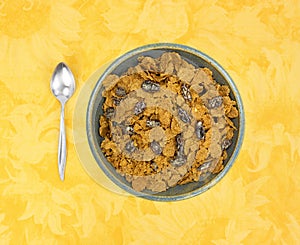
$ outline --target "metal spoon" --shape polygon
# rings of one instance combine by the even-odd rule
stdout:
[[[66,138],[64,120],[64,110],[65,104],[69,98],[73,95],[75,88],[75,80],[73,75],[71,71],[66,64],[62,62],[57,65],[54,71],[51,79],[50,86],[52,92],[55,97],[59,100],[61,104],[60,127],[59,141],[58,150],[58,167],[60,179],[63,181],[64,180],[67,150],[66,147]]]

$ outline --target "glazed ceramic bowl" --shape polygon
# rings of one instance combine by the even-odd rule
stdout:
[[[187,46],[169,43],[157,43],[140,47],[126,53],[118,58],[110,64],[106,70],[100,77],[90,97],[87,110],[86,123],[87,136],[90,148],[95,160],[99,167],[99,171],[103,171],[108,178],[114,183],[121,188],[132,195],[156,201],[175,201],[190,198],[200,194],[212,187],[224,177],[234,163],[241,148],[244,131],[244,112],[241,97],[235,84],[228,74],[217,62],[207,55],[197,50]],[[140,192],[133,189],[130,183],[125,180],[108,161],[101,150],[100,145],[103,139],[99,134],[99,119],[103,112],[101,104],[105,101],[102,95],[103,88],[102,84],[105,78],[110,74],[117,74],[119,76],[138,63],[137,58],[141,56],[149,56],[155,59],[166,52],[176,52],[185,60],[197,68],[206,67],[212,71],[214,80],[221,85],[228,85],[230,88],[230,98],[235,101],[239,113],[238,117],[233,119],[233,123],[237,129],[232,140],[232,144],[227,150],[228,156],[224,163],[224,167],[222,171],[216,174],[211,174],[205,181],[200,179],[199,181],[176,186],[162,192]]]

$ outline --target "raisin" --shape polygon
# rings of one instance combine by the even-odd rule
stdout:
[[[150,147],[153,152],[157,155],[160,155],[162,153],[162,149],[160,145],[157,141],[153,141],[150,143]]]
[[[187,159],[186,158],[185,156],[179,155],[181,156],[177,156],[174,160],[171,160],[171,164],[175,167],[179,167],[185,164]]]
[[[125,146],[125,150],[129,153],[133,153],[136,149],[135,145],[134,147],[134,143],[131,139],[131,141],[127,142]]]
[[[205,130],[203,126],[203,123],[200,121],[199,120],[196,124],[195,131],[197,138],[201,140],[204,139],[205,135]]]
[[[110,119],[114,116],[115,110],[113,107],[108,107],[110,108],[107,108],[105,112],[105,116],[109,119]]]
[[[124,97],[126,94],[126,90],[125,89],[121,87],[117,87],[115,92],[117,96],[122,97]]]
[[[158,170],[158,166],[156,162],[152,161],[151,160],[151,164],[150,164],[153,170],[156,171]]]
[[[232,143],[231,140],[230,140],[226,138],[225,138],[222,143],[221,145],[223,150],[227,149]]]
[[[201,171],[205,171],[209,169],[211,164],[212,164],[212,161],[207,161],[209,162],[205,162],[201,165],[200,166],[198,169]]]
[[[223,102],[223,98],[220,96],[215,96],[217,97],[213,97],[213,98],[208,100],[208,108],[211,109],[217,108],[221,106]]]
[[[134,114],[137,115],[141,113],[145,110],[146,106],[146,103],[144,101],[141,101],[137,102],[134,108]]]
[[[182,134],[178,134],[176,137],[177,149],[178,153],[177,154],[179,155],[183,155],[184,151],[184,145],[183,136]]]
[[[112,98],[115,105],[118,106],[120,104],[121,100],[121,98],[114,97]]]
[[[192,100],[192,97],[189,89],[185,84],[181,86],[181,91],[182,95],[185,100],[190,101]]]
[[[133,135],[135,133],[134,130],[133,126],[129,125],[128,126],[122,125],[121,130],[122,128],[122,133],[124,134]]]
[[[160,121],[151,120],[147,120],[146,122],[146,126],[149,127],[153,128],[157,126],[160,126],[161,125]]]
[[[190,123],[191,121],[191,120],[188,114],[185,110],[180,107],[178,107],[178,115],[181,120],[185,123]]]
[[[160,85],[156,83],[149,80],[147,80],[143,82],[141,86],[142,89],[146,92],[152,93],[157,92],[160,90]]]
[[[203,88],[202,89],[200,93],[197,95],[201,96],[204,95],[207,91],[205,87],[202,83],[199,83],[199,87]]]

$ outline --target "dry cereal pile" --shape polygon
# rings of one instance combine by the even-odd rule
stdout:
[[[100,136],[104,138],[100,146],[108,160],[125,179],[132,184],[133,189],[138,191],[149,190],[155,192],[165,191],[170,187],[199,180],[201,175],[209,173],[216,174],[224,168],[223,163],[227,156],[226,150],[230,145],[236,128],[231,119],[238,117],[238,111],[235,106],[236,102],[229,97],[230,90],[228,86],[218,84],[212,77],[212,72],[206,68],[196,68],[183,59],[176,52],[167,52],[155,59],[148,57],[139,57],[137,66],[129,68],[127,72],[121,76],[109,75],[103,82],[105,101],[102,106],[104,113],[100,118]]]

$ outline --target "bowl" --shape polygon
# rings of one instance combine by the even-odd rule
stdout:
[[[177,201],[193,197],[206,191],[212,187],[224,177],[234,163],[241,148],[244,132],[244,112],[241,97],[235,84],[229,75],[217,62],[207,55],[193,48],[179,44],[167,43],[156,43],[136,48],[126,53],[112,62],[99,78],[89,100],[86,118],[86,129],[89,146],[93,156],[99,167],[112,182],[125,191],[135,196],[155,201]],[[143,148],[131,139],[139,131],[139,135],[155,135],[150,144],[145,143]],[[130,78],[127,89],[120,88],[117,93],[115,87],[125,73]],[[146,167],[138,173],[133,168],[132,162],[143,162]],[[107,97],[110,92],[123,97],[112,101]],[[197,120],[199,108],[203,108],[205,120]],[[168,144],[173,154],[168,158],[164,151]],[[114,103],[118,105],[109,112],[108,103]],[[139,78],[143,80],[138,88],[134,88],[134,81],[140,82]],[[134,125],[124,131],[125,121]],[[106,124],[111,126],[111,131],[104,133]],[[171,126],[163,127],[165,120],[169,120]],[[162,82],[154,84],[153,77]],[[136,96],[143,99],[137,103]],[[154,138],[159,136],[160,144]],[[184,143],[180,143],[180,137],[184,139]],[[213,86],[210,78],[209,73],[213,79]],[[144,124],[147,116],[146,126],[140,126]],[[126,95],[129,86],[131,90]],[[117,152],[123,155],[113,155]],[[180,82],[180,86],[173,81]],[[100,116],[104,118],[100,123]],[[224,140],[225,136],[231,138]],[[155,120],[149,120],[154,116]],[[200,149],[205,153],[199,153]],[[199,99],[204,102],[198,103]],[[102,137],[99,132],[102,131]]]

